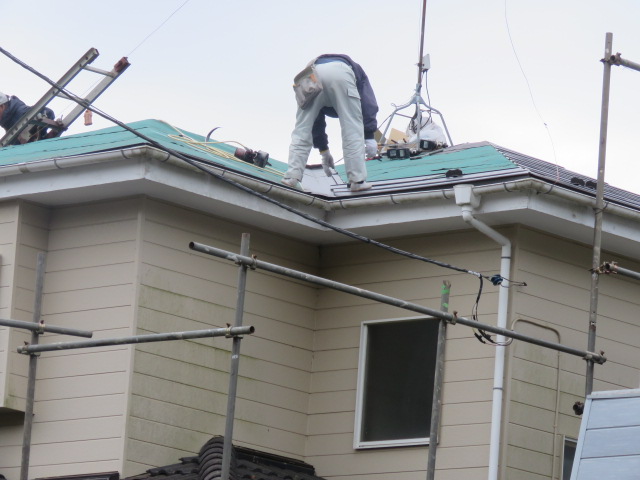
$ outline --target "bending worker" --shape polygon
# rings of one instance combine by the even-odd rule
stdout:
[[[7,131],[11,128],[29,111],[31,107],[27,105],[15,96],[9,96],[1,92],[0,93],[0,125]],[[46,138],[47,128],[40,128],[31,133],[38,136],[35,140]],[[48,119],[53,120],[55,116],[53,111],[48,107],[43,108],[41,113]],[[15,140],[14,144],[18,144],[19,142]]]
[[[364,69],[347,55],[339,54],[326,54],[318,57],[307,66],[313,68],[322,87],[313,99],[301,107],[299,102],[289,152],[289,167],[281,183],[302,190],[300,183],[312,146],[319,149],[322,159],[323,168],[327,176],[331,176],[331,168],[334,168],[334,161],[329,150],[325,116],[339,118],[342,135],[343,153],[350,190],[356,192],[370,189],[372,185],[366,181],[367,174],[364,156],[373,157],[377,152],[377,145],[374,136],[377,126],[376,116],[378,107],[374,93]]]

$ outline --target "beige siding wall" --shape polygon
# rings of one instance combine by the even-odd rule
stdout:
[[[13,314],[15,275],[16,268],[15,261],[18,233],[19,207],[17,202],[0,204],[0,318],[11,318]],[[10,375],[9,362],[11,346],[9,337],[11,330],[7,327],[0,326],[0,408],[13,407],[19,407],[9,393],[8,383]]]
[[[43,301],[43,318],[46,323],[94,331],[94,338],[130,335],[133,316],[135,267],[137,254],[138,200],[125,201],[57,209],[51,212],[49,231],[29,224],[31,232],[23,250],[30,260],[15,263],[17,267],[25,266],[24,278],[16,274],[16,284],[27,290],[34,284],[33,274],[35,250],[48,250]],[[126,399],[129,382],[129,347],[105,347],[42,354],[38,362],[31,458],[30,477],[78,474],[122,469]],[[22,417],[0,428],[0,472],[10,479],[18,476],[22,438]],[[41,343],[75,340],[71,337],[47,334],[41,338]],[[28,313],[32,299],[16,303],[15,311]],[[34,207],[28,218],[36,218],[43,213]]]
[[[356,388],[360,333],[362,321],[415,316],[415,313],[334,291],[322,290],[320,296],[310,403],[307,455],[306,460],[316,466],[319,475],[340,480],[350,478],[396,478],[404,480],[425,478],[428,447],[387,448],[371,450],[353,450]],[[485,479],[487,472],[489,429],[491,405],[494,348],[479,344],[467,326],[448,327],[441,439],[438,450],[437,475],[438,480],[461,479]],[[479,280],[473,276],[388,253],[375,247],[351,244],[323,249],[323,276],[370,290],[438,309],[442,282],[448,280],[452,282],[450,308],[469,318],[479,287]],[[498,273],[500,264],[500,248],[485,237],[474,232],[456,232],[447,234],[410,238],[389,242],[394,246],[431,258],[487,274]],[[479,310],[481,322],[495,323],[497,304],[497,288],[486,283]]]
[[[46,323],[95,331],[95,338],[219,327],[234,323],[239,268],[230,262],[188,250],[190,240],[238,252],[242,232],[251,233],[251,252],[262,259],[438,309],[442,280],[452,281],[450,310],[469,318],[480,285],[476,277],[388,253],[372,246],[351,243],[321,248],[151,199],[139,199],[48,210],[18,202],[0,205],[0,315],[31,320],[36,253],[48,251],[43,310]],[[315,466],[320,476],[341,480],[357,478],[416,480],[426,476],[427,446],[355,450],[353,444],[360,331],[363,321],[411,317],[415,313],[259,271],[248,271],[244,324],[256,326],[256,333],[243,339],[234,438],[237,444],[305,460]],[[39,360],[31,477],[119,470],[126,477],[195,453],[210,436],[224,433],[231,340],[218,338],[46,353]],[[549,479],[553,470],[558,474],[562,435],[577,436],[580,419],[573,414],[572,404],[583,397],[585,361],[517,341],[508,350],[502,478],[520,480]],[[499,230],[514,241],[512,280],[527,281],[527,287],[513,287],[509,319],[519,331],[583,349],[587,342],[591,249],[536,231],[514,227]],[[467,326],[448,326],[442,420],[436,480],[486,479],[495,349],[479,343]],[[597,349],[604,349],[610,361],[596,368],[596,390],[638,387],[640,364],[637,283],[622,277],[601,278]],[[471,230],[393,240],[388,242],[399,248],[488,275],[500,271],[500,247],[480,233]],[[0,386],[15,408],[23,401],[27,358],[12,353],[19,338],[0,329]],[[18,476],[23,417],[0,413],[0,473],[12,479]],[[485,281],[479,312],[481,322],[496,323],[498,289]],[[640,264],[603,254],[603,259],[620,261],[624,267],[640,271]],[[47,334],[42,342],[64,341],[69,338]]]
[[[2,270],[0,274],[0,318],[6,318],[27,321],[32,321],[34,301],[36,259],[38,252],[46,251],[47,246],[49,210],[27,203],[17,201],[4,204],[0,208],[0,254],[2,258]],[[16,347],[26,341],[30,340],[31,334],[27,331],[0,327],[0,357],[1,383],[3,392],[0,407],[18,411],[24,411],[26,389],[27,359],[16,352]]]
[[[510,349],[508,395],[506,436],[508,445],[502,452],[506,457],[506,479],[550,479],[553,470],[558,479],[561,469],[559,462],[563,435],[577,438],[581,419],[572,410],[574,401],[584,401],[586,362],[579,358],[517,342]],[[528,286],[515,288],[510,315],[518,331],[586,350],[589,314],[592,250],[589,246],[577,245],[543,233],[522,228],[518,234],[514,279],[527,282]],[[596,365],[594,390],[637,388],[640,375],[640,323],[637,319],[640,310],[637,281],[618,276],[601,276],[600,281],[596,348],[604,350],[608,360],[603,366]],[[603,252],[602,259],[617,261],[626,268],[637,271],[640,267],[638,263]]]
[[[263,260],[314,273],[318,262],[318,248],[262,231],[148,199],[144,210],[143,239],[138,316],[138,333],[178,331],[212,328],[234,323],[237,291],[238,267],[231,262],[190,251],[188,245],[191,240],[236,252],[240,250],[241,233],[251,233],[251,252]],[[292,457],[303,458],[305,453],[308,402],[313,351],[314,308],[317,300],[317,290],[312,286],[259,271],[248,271],[244,319],[244,325],[255,325],[256,332],[242,341],[234,439],[235,443]],[[151,466],[173,463],[181,456],[194,454],[211,436],[224,434],[231,339],[217,338],[138,345],[136,349],[132,400],[128,425],[128,445],[124,475],[140,473]]]

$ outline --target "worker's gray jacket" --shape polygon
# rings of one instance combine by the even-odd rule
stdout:
[[[376,116],[378,111],[378,107],[376,99],[368,78],[361,66],[352,60],[349,56],[341,54],[326,54],[318,56],[318,59],[332,57],[336,57],[344,61],[350,65],[354,72],[358,91],[360,96],[363,117],[364,139],[373,139],[375,131],[377,130],[377,121]],[[337,113],[333,107],[325,107],[320,110],[319,114],[314,123],[312,130],[313,142],[313,146],[321,151],[328,149],[328,137],[326,133],[326,124],[325,115],[334,118],[338,117]]]

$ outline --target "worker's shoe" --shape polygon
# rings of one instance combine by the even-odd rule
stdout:
[[[282,178],[281,183],[297,190],[298,190],[302,191],[303,189],[301,184],[298,180],[291,178]]]
[[[372,188],[372,184],[365,181],[360,181],[362,182],[354,182],[350,184],[350,191],[352,192],[356,192],[368,190]]]

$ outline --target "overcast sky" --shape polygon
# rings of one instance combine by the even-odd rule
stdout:
[[[240,142],[250,148],[268,151],[273,158],[286,161],[296,111],[291,79],[311,58],[323,53],[346,53],[363,66],[372,83],[380,106],[379,123],[413,95],[417,78],[422,0],[63,0],[59,2],[0,0],[3,22],[0,34],[0,46],[56,81],[88,49],[95,46],[101,53],[93,65],[109,71],[117,60],[127,55],[132,65],[96,102],[96,106],[125,123],[152,118],[163,120],[180,129],[205,135],[214,127],[222,127],[213,135],[216,140]],[[427,90],[422,97],[443,114],[455,144],[485,140],[596,178],[597,172],[604,45],[606,32],[613,32],[613,52],[640,64],[640,0],[428,0],[424,48],[431,58]],[[640,194],[640,156],[636,146],[640,120],[640,72],[614,66],[609,117],[606,182]],[[16,95],[30,105],[45,93],[49,85],[0,54],[0,91]],[[330,145],[336,158],[342,157],[337,119],[330,124]],[[70,89],[82,95],[99,77],[86,72]],[[111,123],[94,117],[94,125],[86,128],[79,118],[68,134],[108,127]],[[52,105],[57,115],[67,113],[72,107],[58,101]],[[407,122],[400,117],[392,126],[404,131]],[[311,162],[320,159],[314,151]]]

